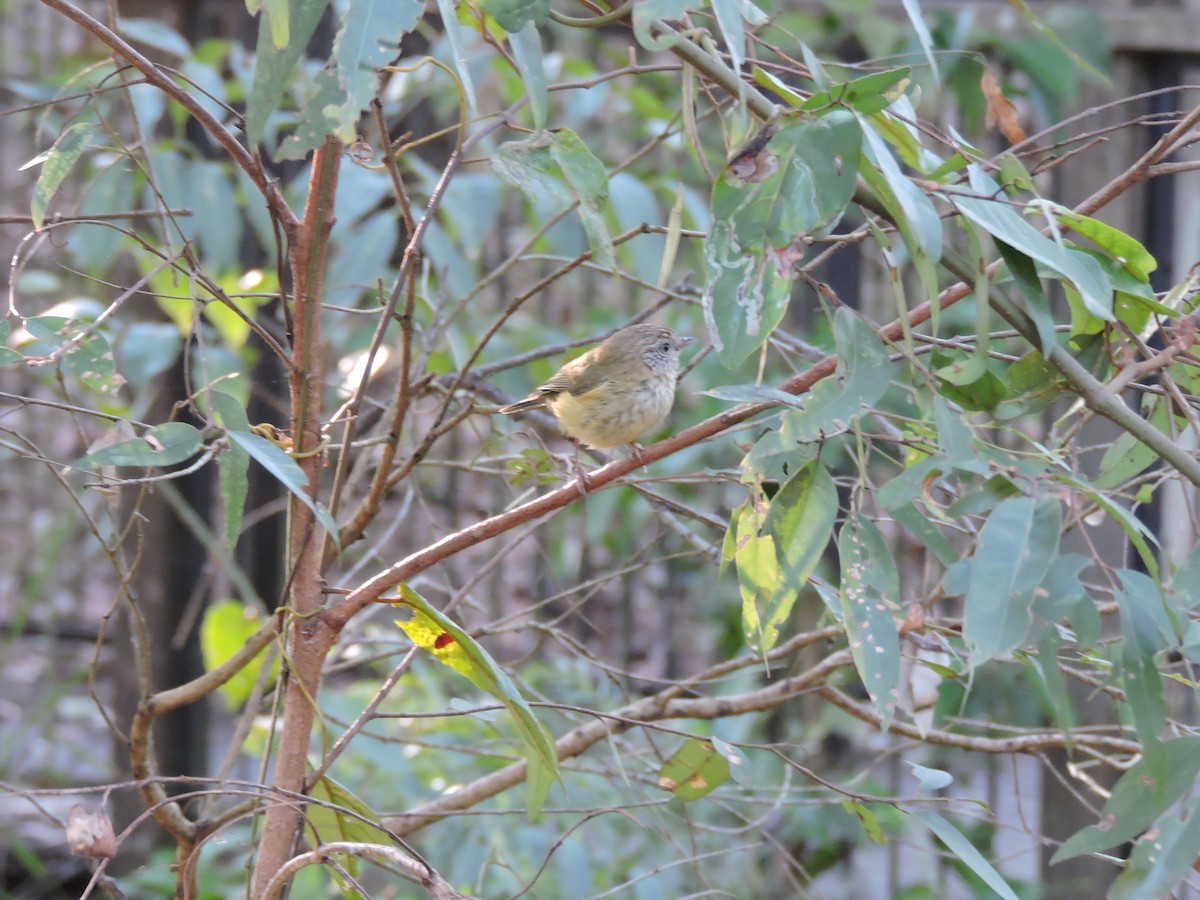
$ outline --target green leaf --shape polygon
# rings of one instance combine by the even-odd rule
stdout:
[[[740,594],[742,598],[742,621],[743,633],[750,647],[764,655],[777,639],[779,623],[788,615],[797,595],[796,591],[785,586],[780,570],[780,565],[773,535],[759,533],[763,514],[751,501],[734,512],[729,533],[733,536],[732,555],[736,563]]]
[[[1055,322],[1034,263],[1030,258],[1002,240],[994,237],[994,243],[1007,265],[1009,271],[1026,301],[1026,307],[1036,326],[1039,343],[1037,349],[1044,354],[1056,343]]]
[[[83,457],[70,466],[75,470],[104,466],[163,467],[183,462],[195,456],[203,447],[203,434],[188,423],[172,422],[152,427],[143,436],[111,445]]]
[[[0,367],[11,365],[24,362],[24,356],[18,351],[5,346],[8,340],[10,331],[10,323],[8,319],[4,319],[0,321]]]
[[[900,591],[899,574],[892,555],[879,529],[868,519],[854,513],[841,529],[838,546],[841,569],[840,596],[843,623],[856,668],[882,720],[879,728],[886,732],[894,712],[900,673],[900,651],[896,617],[900,609]]]
[[[863,167],[865,175],[869,169],[881,176],[900,213],[897,223],[913,257],[923,256],[933,263],[939,261],[943,247],[943,230],[940,217],[930,198],[903,172],[884,139],[872,127],[864,127],[863,132],[865,137],[864,152],[872,165]],[[867,178],[874,188],[880,180]]]
[[[954,778],[950,773],[943,770],[931,768],[909,762],[913,775],[918,781],[921,791],[933,792],[944,789],[954,782]]]
[[[882,398],[899,372],[899,364],[890,360],[890,352],[870,325],[846,306],[841,306],[835,311],[833,325],[835,344],[838,354],[838,377],[822,379],[803,399],[803,411],[785,413],[781,431],[786,441],[797,442],[817,441],[831,434],[846,430]]]
[[[193,52],[190,44],[173,28],[160,18],[127,18],[121,17],[120,22],[120,33],[126,38],[183,59],[189,58]]]
[[[800,397],[775,388],[767,386],[749,384],[723,386],[700,392],[705,395],[738,403],[766,403],[783,405],[802,410],[804,404]]]
[[[939,72],[936,58],[933,51],[933,42],[929,31],[916,0],[902,0],[902,4],[909,19],[924,54],[929,64],[935,84],[939,79]]]
[[[321,776],[308,792],[314,800],[323,802],[308,804],[305,809],[304,826],[306,837],[313,846],[336,842],[350,842],[380,844],[390,846],[396,843],[396,837],[385,828],[379,815],[347,788],[327,776]],[[358,875],[360,859],[347,854],[334,854],[333,858],[352,876]],[[347,897],[359,897],[359,893],[346,891]]]
[[[1174,889],[1193,872],[1193,867],[1200,853],[1200,815],[1197,811],[1198,802],[1194,800],[1187,805],[1187,814],[1183,820],[1167,817],[1160,821],[1154,831],[1141,837],[1136,844],[1128,866],[1114,882],[1108,895],[1113,900],[1155,900],[1173,895]]]
[[[200,632],[200,645],[206,671],[210,672],[231,658],[263,624],[263,616],[257,608],[230,599],[209,606],[204,612]],[[229,711],[236,711],[249,699],[266,661],[269,648],[265,648],[218,689]],[[280,658],[275,654],[269,676],[273,680],[280,670]]]
[[[1125,570],[1120,572],[1122,589],[1114,593],[1120,609],[1122,642],[1120,656],[1121,683],[1126,693],[1127,706],[1152,774],[1163,775],[1161,770],[1155,771],[1152,766],[1164,764],[1161,737],[1166,726],[1166,708],[1161,677],[1155,661],[1156,654],[1165,647],[1163,636],[1155,620],[1155,612],[1162,604],[1156,585],[1140,573]]]
[[[745,34],[740,0],[710,0],[718,28],[725,42],[725,48],[729,55],[731,68],[737,71],[741,71],[745,58]]]
[[[84,386],[100,394],[116,398],[125,380],[116,373],[112,349],[100,331],[90,321],[46,315],[24,320],[26,331],[52,351],[61,352],[64,365]]]
[[[1090,240],[1111,256],[1142,282],[1149,282],[1150,274],[1158,268],[1157,261],[1141,243],[1131,236],[1103,222],[1080,214],[1056,204],[1047,204],[1049,208],[1062,223]]]
[[[1158,539],[1140,520],[1127,509],[1104,492],[1097,489],[1084,479],[1068,476],[1060,476],[1063,482],[1080,492],[1110,516],[1123,530],[1127,538],[1137,551],[1140,559],[1146,570],[1153,578],[1158,579],[1159,565],[1154,551],[1150,546],[1150,542],[1158,546]]]
[[[532,22],[527,22],[520,30],[510,33],[510,43],[517,66],[525,85],[536,130],[541,132],[546,126],[548,111],[548,89],[543,64],[543,50],[537,26]]]
[[[1040,352],[1034,351],[1023,356],[1009,367],[1006,375],[1007,393],[1008,399],[997,407],[996,414],[998,418],[1007,419],[1044,410],[1067,393],[1066,381],[1054,366],[1050,364]]]
[[[908,82],[911,71],[910,66],[873,73],[844,83],[834,83],[824,90],[814,94],[800,105],[801,109],[812,111],[834,104],[849,106],[864,115],[870,116],[880,112],[892,104]]]
[[[681,39],[673,30],[661,36],[656,36],[653,32],[652,25],[661,20],[673,21],[681,18],[693,4],[688,0],[640,0],[633,6],[632,21],[636,40],[645,48],[652,51],[660,51],[667,50]]]
[[[326,508],[312,499],[305,490],[308,480],[302,469],[284,450],[268,440],[255,434],[238,431],[226,431],[227,435],[232,443],[244,450],[261,465],[295,497],[312,511],[317,520],[330,536],[337,540],[338,526]]]
[[[1098,473],[1094,480],[1095,487],[1102,490],[1110,490],[1139,474],[1159,460],[1159,455],[1129,432],[1123,432],[1109,445],[1100,462]],[[1146,420],[1165,434],[1170,416],[1169,406],[1157,397],[1148,397],[1145,404]]]
[[[790,299],[792,280],[790,271],[781,272],[766,256],[761,245],[745,245],[738,239],[735,222],[727,220],[713,220],[704,243],[707,277],[703,299],[706,323],[720,362],[728,368],[736,367],[764,343],[782,319]]]
[[[950,822],[934,812],[926,810],[908,810],[909,814],[924,824],[963,863],[1003,900],[1018,900],[1017,896],[1009,885],[972,843]]]
[[[452,59],[469,112],[473,112],[476,106],[476,99],[470,67],[471,55],[464,44],[462,32],[454,0],[437,0],[437,5],[445,37],[449,45]],[[418,6],[417,19],[424,7],[424,0],[409,0]]]
[[[887,843],[886,835],[876,815],[866,806],[858,801],[849,799],[843,799],[841,804],[843,809],[857,818],[862,826],[865,833],[872,842],[879,845],[883,845]]]
[[[71,126],[61,133],[47,152],[22,168],[41,162],[42,168],[34,188],[31,210],[34,228],[42,229],[46,209],[65,179],[82,155],[90,140],[92,125],[80,122]]]
[[[268,23],[272,46],[276,49],[282,49],[288,47],[290,36],[290,27],[289,4],[288,0],[262,0],[262,13]],[[252,15],[256,11],[251,10]]]
[[[529,24],[539,26],[545,23],[549,16],[550,0],[484,0],[481,4],[483,10],[493,17],[500,26],[511,35],[520,32]]]
[[[696,739],[691,739],[682,745],[662,766],[657,781],[658,787],[671,792],[684,802],[702,798],[730,778],[729,762],[710,742]]]
[[[315,75],[309,92],[301,106],[294,131],[280,143],[276,156],[280,160],[303,160],[309,152],[323,144],[327,136],[336,128],[336,122],[328,116],[327,111],[335,112],[345,104],[346,92],[340,83],[336,73],[328,69],[321,69]]]
[[[1037,646],[1037,654],[1033,661],[1034,669],[1039,677],[1047,699],[1053,708],[1055,715],[1055,721],[1063,736],[1066,749],[1070,754],[1073,749],[1072,733],[1076,723],[1071,695],[1059,664],[1058,653],[1062,641],[1056,628],[1050,627],[1043,634]]]
[[[351,143],[356,138],[357,119],[374,97],[378,82],[377,70],[394,60],[400,39],[415,27],[424,11],[424,0],[348,0],[335,38],[332,55],[337,64],[337,77],[344,94],[344,102],[326,114],[332,117],[335,132],[343,143]],[[453,41],[451,25],[458,25],[451,6],[451,23],[446,21],[446,11],[439,2],[447,35]],[[456,64],[461,58],[461,54],[455,53]],[[464,88],[470,83],[464,79]],[[460,67],[460,78],[464,77]]]
[[[738,784],[747,787],[752,785],[752,774],[748,769],[746,757],[739,749],[724,741],[714,736],[709,739],[717,753],[724,757],[728,764],[730,777]]]
[[[1031,609],[1035,591],[1057,553],[1061,530],[1061,508],[1057,501],[1048,496],[1034,497],[1019,496],[1003,501],[990,515],[981,530],[971,567],[971,575],[966,596],[963,636],[971,651],[971,661],[975,664],[1007,654],[1024,641],[1032,622]]]
[[[284,91],[298,63],[328,4],[327,0],[288,0],[288,41],[283,47],[275,44],[270,21],[266,18],[260,18],[255,59],[255,68],[246,107],[246,133],[251,144],[257,144],[263,140],[267,118],[278,107]]]
[[[1164,765],[1153,767],[1161,771],[1155,775],[1148,759],[1142,758],[1120,777],[1100,813],[1099,821],[1071,836],[1055,853],[1051,859],[1052,864],[1086,854],[1100,852],[1133,839],[1190,789],[1200,770],[1200,737],[1188,736],[1165,741],[1161,746]]]
[[[748,642],[752,648],[764,654],[774,646],[778,638],[779,629],[788,616],[799,591],[805,588],[810,576],[822,557],[831,537],[838,504],[836,487],[828,473],[818,461],[814,461],[796,473],[772,498],[761,528],[758,553],[763,556],[774,549],[776,561],[773,574],[770,566],[759,560],[759,575],[774,575],[774,590],[769,592],[766,602],[757,606],[751,619],[742,618]],[[739,578],[742,565],[739,545]]]
[[[538,197],[535,187],[539,186],[564,202],[578,201],[581,220],[592,247],[595,263],[611,269],[615,264],[612,241],[605,224],[601,204],[606,199],[608,191],[607,174],[602,163],[590,151],[578,136],[567,128],[549,133],[540,134],[524,141],[505,142],[494,152],[491,162],[493,169],[502,179],[520,189],[535,203]]]
[[[1044,236],[1017,213],[1006,200],[992,200],[955,194],[949,197],[962,214],[994,237],[1034,260],[1059,273],[1077,289],[1088,311],[1106,321],[1112,321],[1112,288],[1097,262],[1087,255],[1064,246]],[[971,191],[983,197],[1000,196],[1000,186],[977,165],[973,164],[968,168]]]
[[[396,604],[410,608],[414,614],[409,619],[396,621],[413,643],[430,653],[438,660],[466,677],[480,689],[500,700],[508,710],[526,748],[528,765],[527,774],[528,803],[531,816],[541,810],[552,781],[559,780],[557,750],[547,731],[538,720],[511,678],[477,641],[408,586],[402,584]]]
[[[789,87],[773,74],[755,65],[752,72],[753,81],[760,86],[764,87],[776,94],[792,106],[798,108],[804,105],[807,99]]]
[[[775,172],[761,181],[743,185],[726,170],[714,185],[711,202],[712,222],[705,244],[706,284],[703,300],[706,321],[721,363],[731,368],[741,363],[764,343],[783,316],[791,291],[793,265],[801,251],[792,244],[796,236],[819,233],[841,217],[853,194],[862,133],[854,117],[838,109],[818,119],[785,125],[762,150],[776,158]]]
[[[221,497],[227,546],[232,551],[236,546],[241,530],[248,487],[249,454],[242,448],[231,442],[218,459],[219,488]],[[210,391],[206,396],[212,405],[212,415],[217,424],[228,430],[249,432],[250,426],[240,402],[224,392]]]
[[[579,214],[593,252],[593,262],[604,268],[616,267],[612,239],[608,232],[601,206],[608,196],[608,177],[604,166],[575,132],[565,128],[557,130],[551,134],[550,153],[560,170],[573,196],[579,203]]]

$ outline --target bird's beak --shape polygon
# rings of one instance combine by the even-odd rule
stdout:
[[[678,336],[678,342],[680,349],[695,342],[696,338],[692,336]]]

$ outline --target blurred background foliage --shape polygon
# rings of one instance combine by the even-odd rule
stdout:
[[[872,408],[829,394],[830,415],[781,409],[636,471],[631,486],[599,491],[544,520],[458,554],[409,584],[489,648],[554,737],[672,685],[700,698],[755,692],[848,646],[837,631],[768,666],[753,660],[771,641],[746,623],[760,564],[739,552],[805,470],[836,499],[840,547],[828,547],[819,503],[777,535],[815,547],[808,573],[779,613],[780,640],[845,621],[845,565],[857,542],[888,600],[885,631],[916,601],[941,637],[907,648],[881,693],[845,662],[824,682],[888,717],[914,718],[894,692],[932,690],[920,727],[997,737],[1083,725],[1154,745],[1151,717],[1164,695],[1129,696],[1129,671],[1168,672],[1173,734],[1187,733],[1195,566],[1186,538],[1150,586],[1125,580],[1127,595],[1169,596],[1156,621],[1100,631],[1120,589],[1078,576],[1087,560],[1133,566],[1129,540],[1167,543],[1144,447],[1090,429],[1040,355],[970,301],[941,312],[933,354],[909,344],[902,371],[870,329],[954,282],[922,239],[956,208],[900,199],[902,238],[884,236],[846,196],[798,253],[805,263],[833,247],[805,277],[777,285],[779,329],[692,354],[666,434],[719,414],[839,351]],[[737,312],[722,307],[704,245],[746,209],[723,169],[759,127],[746,109],[664,51],[639,49],[625,23],[588,30],[503,4],[400,5],[386,14],[413,18],[377,43],[378,108],[330,104],[330,66],[357,5],[289,3],[291,26],[313,32],[277,103],[255,109],[269,38],[239,4],[121,6],[117,31],[158,63],[217,120],[259,136],[262,161],[292,210],[304,207],[308,152],[327,130],[345,132],[323,295],[324,411],[358,401],[356,428],[339,476],[338,523],[363,500],[380,453],[405,325],[411,326],[411,402],[397,457],[411,466],[366,530],[325,572],[332,597],[445,535],[560,485],[571,474],[570,450],[546,423],[487,414],[547,379],[566,358],[647,309],[682,333],[717,339]],[[230,444],[197,414],[214,388],[246,407],[249,423],[288,424],[287,372],[270,350],[291,334],[279,297],[290,281],[281,232],[260,192],[193,117],[46,8],[56,54],[5,45],[3,161],[50,152],[42,169],[4,165],[7,320],[0,323],[0,454],[5,458],[0,587],[6,699],[0,741],[6,887],[16,896],[64,896],[86,867],[60,852],[68,795],[25,800],[32,789],[102,785],[129,777],[120,732],[138,699],[124,634],[132,626],[150,634],[157,689],[188,681],[232,654],[284,598],[285,484],[251,466],[244,521],[211,464],[179,477],[201,451],[227,461]],[[1064,890],[1042,858],[1096,816],[1104,795],[1081,796],[1075,825],[1047,792],[1067,759],[978,754],[878,731],[815,690],[746,715],[631,728],[569,761],[539,816],[525,816],[526,794],[510,790],[413,834],[411,842],[458,889],[485,897],[991,896],[993,863],[1020,897]],[[766,2],[693,8],[692,23],[736,46],[717,20],[731,9],[752,35],[741,55],[806,97],[881,71],[908,70],[848,107],[883,135],[860,167],[871,188],[931,195],[956,180],[955,148],[1001,155],[997,100],[980,88],[988,71],[1029,135],[1048,129],[1016,166],[992,172],[1014,196],[1077,200],[1110,175],[1080,174],[1102,152],[1119,171],[1173,114],[1134,103],[1100,124],[1099,103],[1152,88],[1162,70],[1131,72],[1101,8],[1050,4],[1027,21],[1015,3],[917,9],[867,0],[805,4]],[[312,757],[319,760],[374,700],[378,704],[325,774],[328,798],[404,830],[405,814],[525,756],[525,744],[496,699],[413,649],[386,606],[354,618],[327,662]],[[271,753],[272,680],[248,678],[155,735],[174,788],[236,797],[257,782]],[[1017,636],[963,632],[963,603],[989,549],[1002,561],[1041,544],[1058,582],[1035,572],[1029,590],[1067,585]],[[111,487],[114,470],[81,471],[80,458],[177,418],[175,478]],[[689,738],[718,739],[735,771],[711,795],[686,803],[662,790],[659,770]],[[243,884],[255,822],[238,815],[205,841],[198,866],[202,897],[228,897]],[[129,897],[173,891],[172,857],[148,823],[136,829],[110,871]],[[1069,327],[1073,352],[1103,378],[1113,371],[1072,281],[1038,261],[1057,292],[1041,325]],[[1191,291],[1176,273],[1128,284],[1113,263],[1103,284],[1125,292],[1116,331],[1138,332],[1160,300],[1174,314]],[[415,259],[410,322],[380,318],[422,209],[440,196]],[[1066,647],[1109,708],[1093,719],[1051,662]],[[294,897],[349,892],[345,879],[313,865],[293,882]],[[1058,554],[1060,533],[1103,513],[1121,526]],[[976,263],[995,256],[974,229],[955,226],[945,245]],[[354,869],[373,896],[408,896],[386,869]],[[1025,520],[1034,537],[1021,547],[990,521],[1000,507]],[[1103,890],[1117,869],[1086,858],[1077,885]],[[126,787],[113,793],[118,830],[143,810]],[[1142,214],[1117,223],[1164,261]],[[640,0],[649,18],[680,18],[686,5]],[[1078,459],[1102,480],[1070,495]],[[548,124],[552,151],[514,149]],[[930,524],[892,521],[919,500]],[[695,684],[694,674],[735,657],[744,661]],[[498,24],[505,16],[538,17],[535,31]],[[381,124],[398,163],[391,173],[380,154]],[[1109,784],[1131,756],[1114,766],[1081,781]],[[1089,233],[1111,262],[1122,243]],[[1147,827],[1167,803],[1136,806]],[[467,148],[454,156],[463,111]],[[193,814],[222,805],[197,796]],[[320,823],[347,833],[346,816]]]

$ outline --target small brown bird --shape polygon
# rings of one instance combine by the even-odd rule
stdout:
[[[616,332],[599,345],[567,363],[548,381],[523,400],[500,409],[499,413],[508,415],[544,406],[554,415],[563,433],[577,442],[593,448],[610,448],[633,442],[664,419],[673,405],[679,368],[680,350],[695,340],[691,337],[681,337],[669,328],[650,324],[636,324]]]

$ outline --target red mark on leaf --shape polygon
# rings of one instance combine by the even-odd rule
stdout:
[[[454,642],[454,638],[449,633],[443,632],[435,639],[433,646],[435,650],[442,650]]]

